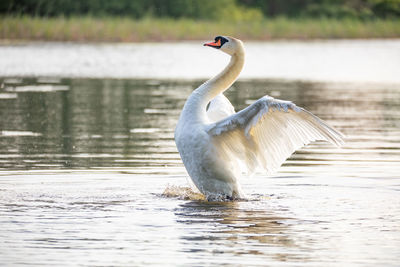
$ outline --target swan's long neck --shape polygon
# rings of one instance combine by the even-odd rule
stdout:
[[[206,104],[218,95],[228,89],[235,81],[239,75],[243,67],[244,63],[244,51],[242,47],[238,52],[231,56],[231,59],[229,63],[222,72],[217,75],[208,81],[202,86],[199,88],[200,93],[202,93],[206,102]]]
[[[222,72],[217,75],[206,82],[194,91],[188,100],[187,104],[190,110],[191,115],[196,117],[204,122],[206,115],[206,108],[208,103],[219,94],[223,92],[229,88],[235,81],[239,75],[243,67],[245,55],[244,48],[241,42],[236,45],[238,45],[236,52],[232,55],[229,63]]]

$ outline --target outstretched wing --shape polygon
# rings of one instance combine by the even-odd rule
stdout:
[[[239,164],[244,163],[245,171],[252,172],[260,167],[264,169],[269,173],[273,172],[296,150],[313,141],[320,140],[325,140],[337,146],[343,145],[343,135],[339,132],[329,126],[323,121],[316,116],[304,109],[299,107],[288,101],[278,100],[268,96],[264,96],[245,109],[224,119],[207,126],[206,130],[211,136],[220,156],[225,160]]]

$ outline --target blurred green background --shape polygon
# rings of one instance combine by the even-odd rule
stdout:
[[[64,0],[1,0],[0,5],[0,14],[26,14],[37,16],[72,16],[81,15],[104,16],[125,16],[135,18],[142,18],[146,16],[177,18],[184,18],[229,20],[234,16],[243,16],[244,19],[251,18],[284,16],[291,17],[316,17],[369,19],[376,18],[398,18],[400,14],[400,0],[284,0],[167,0]]]
[[[155,40],[153,41],[209,38],[210,32],[220,32],[248,39],[266,40],[271,39],[349,38],[396,38],[400,36],[400,0],[238,0],[74,0],[1,0],[0,5],[0,39],[7,40],[23,39],[34,40],[79,41],[121,41],[126,42]]]

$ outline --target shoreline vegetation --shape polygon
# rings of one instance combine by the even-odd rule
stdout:
[[[37,41],[97,42],[153,42],[191,40],[207,40],[216,35],[222,34],[236,36],[242,39],[263,41],[284,39],[291,40],[330,39],[361,39],[384,38],[400,38],[400,19],[375,19],[371,20],[349,19],[319,18],[292,18],[280,17],[268,19],[249,20],[235,22],[203,20],[160,18],[147,17],[140,19],[135,19],[124,17],[92,17],[88,16],[78,17],[53,17],[49,18],[29,16],[0,16],[0,40],[4,42]]]

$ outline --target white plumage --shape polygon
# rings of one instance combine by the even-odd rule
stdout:
[[[218,75],[205,83],[193,92],[186,102],[180,117],[175,133],[175,140],[183,162],[192,180],[198,189],[210,200],[222,200],[245,197],[238,182],[243,171],[249,174],[258,169],[264,170],[269,173],[276,171],[281,165],[294,151],[315,140],[324,140],[338,146],[343,145],[343,135],[309,112],[288,101],[278,100],[268,96],[263,97],[236,114],[229,100],[222,93],[231,86],[239,74],[244,64],[244,48],[241,41],[231,37],[217,36],[215,41],[206,45],[217,48],[231,56],[231,60],[228,66]]]

